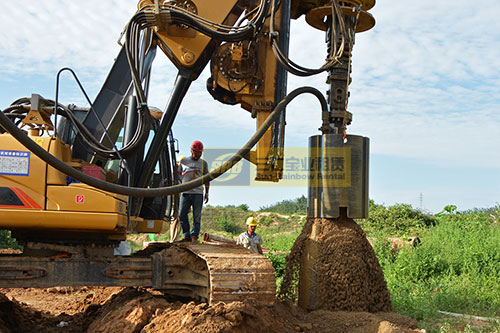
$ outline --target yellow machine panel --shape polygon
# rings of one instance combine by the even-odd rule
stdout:
[[[30,152],[15,139],[7,133],[0,135],[0,146],[9,148],[0,151],[0,187],[2,191],[8,193],[11,200],[4,202],[0,202],[0,207],[6,208],[36,209],[40,210],[45,208],[45,191],[47,171],[47,164]],[[48,150],[50,142],[47,138],[36,138],[39,145]]]
[[[124,229],[127,223],[126,212],[126,197],[109,193],[78,183],[67,184],[67,176],[49,166],[43,161],[29,151],[10,135],[3,133],[0,137],[0,146],[9,148],[9,150],[0,150],[0,189],[2,193],[0,227],[11,228],[60,229],[73,230],[107,230]],[[56,157],[73,165],[79,165],[79,163],[70,163],[70,147],[57,138],[35,136],[30,136],[36,143]]]
[[[151,10],[155,13],[151,18],[151,22],[156,25],[155,30],[157,35],[164,44],[159,46],[165,53],[175,64],[179,64],[183,67],[192,67],[197,61],[204,50],[212,39],[192,29],[178,25],[172,24],[169,22],[167,10],[162,12],[162,6],[152,0],[141,0],[138,5],[138,10]],[[236,4],[237,0],[230,0],[218,1],[216,7],[211,1],[201,0],[194,0],[192,1],[185,1],[181,8],[194,14],[214,22],[222,23],[226,20],[227,15]]]
[[[111,231],[115,230],[119,227],[125,227],[127,222],[126,215],[111,213],[103,213],[68,211],[50,211],[32,210],[10,209],[2,209],[2,215],[0,218],[0,228],[19,229],[41,229],[45,230],[49,229],[66,230],[104,230]]]
[[[105,192],[80,183],[73,183],[67,186],[47,186],[47,210],[70,211],[95,212],[105,212],[122,214],[126,214],[126,198],[122,196],[121,200],[117,199],[118,195]]]

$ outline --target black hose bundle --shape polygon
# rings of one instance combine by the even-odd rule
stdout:
[[[207,174],[201,177],[187,183],[167,187],[149,188],[145,188],[129,187],[99,180],[81,172],[73,168],[49,153],[32,140],[21,130],[2,112],[0,112],[0,124],[15,138],[30,151],[47,163],[59,171],[77,180],[94,187],[102,190],[125,195],[139,197],[151,197],[164,196],[186,191],[204,184],[215,179],[230,169],[240,161],[243,157],[247,155],[285,108],[294,98],[303,93],[310,93],[316,96],[321,104],[322,112],[327,112],[328,108],[327,101],[320,91],[312,87],[302,87],[296,89],[286,96],[275,108],[266,120],[249,140],[246,145],[221,166]]]

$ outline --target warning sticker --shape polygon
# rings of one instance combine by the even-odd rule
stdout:
[[[29,176],[29,170],[30,152],[21,151],[0,150],[0,175]]]

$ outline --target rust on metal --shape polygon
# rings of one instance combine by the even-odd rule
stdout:
[[[47,271],[41,268],[37,267],[2,267],[0,274],[0,280],[4,279],[5,280],[20,280],[35,279],[43,277],[47,275]]]
[[[104,270],[104,275],[108,277],[119,279],[151,279],[152,275],[152,271],[150,267],[132,266],[119,266],[117,267],[109,267]]]

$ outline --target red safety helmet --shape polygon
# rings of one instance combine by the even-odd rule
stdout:
[[[192,141],[194,142],[192,143],[190,148],[195,151],[199,152],[203,152],[203,146],[202,142],[201,142],[197,140],[194,140],[196,141]]]

